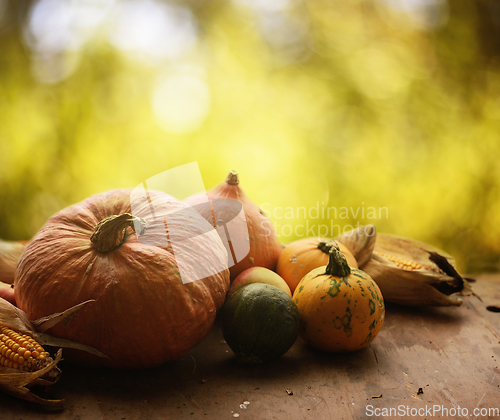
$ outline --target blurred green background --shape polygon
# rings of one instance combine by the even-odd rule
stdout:
[[[187,0],[55,0],[23,1],[0,0],[0,237],[4,239],[29,239],[55,211],[95,193],[120,187],[132,188],[157,173],[197,160],[207,189],[222,181],[230,169],[238,170],[243,190],[269,213],[284,244],[307,234],[304,224],[317,229],[372,223],[381,231],[408,236],[440,246],[457,258],[459,267],[468,273],[500,271],[500,4],[495,0]],[[300,208],[321,210],[318,218],[303,214]],[[330,208],[330,218],[320,216],[324,208]]]

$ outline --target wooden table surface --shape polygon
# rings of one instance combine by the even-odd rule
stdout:
[[[299,338],[288,353],[271,364],[255,367],[244,367],[236,364],[231,351],[223,339],[219,323],[215,324],[211,335],[184,357],[156,369],[139,371],[118,371],[82,368],[63,361],[59,364],[63,371],[60,381],[48,390],[48,395],[66,399],[65,410],[58,412],[45,413],[33,405],[0,393],[0,420],[61,419],[105,419],[120,420],[149,419],[288,419],[439,418],[500,419],[500,382],[500,314],[486,310],[489,305],[500,305],[500,275],[479,275],[473,286],[482,301],[475,297],[465,298],[463,306],[442,308],[411,308],[387,304],[385,325],[373,343],[361,351],[349,354],[335,354],[323,353],[310,348]]]

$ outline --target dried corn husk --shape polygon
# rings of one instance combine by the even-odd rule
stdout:
[[[460,276],[455,268],[455,263],[452,257],[443,251],[425,243],[408,238],[393,235],[376,233],[373,225],[367,225],[334,238],[348,247],[356,258],[362,258],[361,263],[358,259],[359,267],[373,278],[380,288],[385,301],[411,306],[460,306],[463,302],[461,297],[472,294],[472,290],[468,281]]]
[[[375,246],[377,233],[374,225],[366,225],[352,230],[336,237],[335,240],[346,246],[355,258],[359,267],[366,264],[371,258]]]
[[[34,321],[30,321],[24,312],[7,301],[0,298],[0,323],[19,332],[29,335],[43,345],[79,349],[83,350],[101,357],[108,357],[91,347],[64,339],[53,337],[44,332],[83,306],[93,302],[93,300],[86,301],[63,312],[44,317]],[[27,387],[35,385],[52,385],[59,379],[61,372],[57,366],[62,357],[62,349],[60,348],[57,352],[53,361],[46,367],[34,372],[24,372],[0,366],[0,390],[22,399],[40,404],[48,409],[62,409],[65,400],[50,400],[44,399],[32,393]]]
[[[18,242],[0,240],[0,282],[8,284],[13,284],[14,280],[14,275],[17,263],[24,249],[25,245]]]
[[[59,349],[53,361],[44,368],[35,372],[20,372],[7,368],[1,368],[0,373],[0,389],[6,393],[21,399],[36,403],[42,405],[45,409],[56,410],[62,409],[64,405],[64,399],[51,400],[42,398],[31,392],[28,387],[35,385],[44,385],[46,386],[54,384],[59,378],[61,372],[57,366],[62,357],[62,349]]]

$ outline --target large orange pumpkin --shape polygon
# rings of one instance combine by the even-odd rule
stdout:
[[[301,323],[300,335],[310,345],[320,350],[334,352],[348,352],[358,350],[372,342],[382,327],[385,315],[385,308],[382,295],[376,283],[365,273],[358,269],[351,269],[338,247],[331,247],[328,265],[313,270],[301,280],[293,295],[294,300],[299,310]]]
[[[104,365],[116,368],[144,368],[156,366],[184,355],[208,334],[215,319],[216,312],[223,305],[229,285],[229,273],[225,248],[215,230],[200,216],[189,210],[188,206],[161,192],[149,192],[149,202],[134,206],[134,216],[131,215],[130,190],[115,190],[95,195],[52,216],[27,246],[22,255],[16,272],[15,291],[17,304],[32,320],[68,309],[74,305],[91,299],[95,301],[86,305],[69,318],[49,330],[49,334],[92,346],[110,357],[106,359],[75,351],[65,351],[65,358],[92,365]],[[170,242],[173,232],[195,240],[177,244],[178,248],[193,264],[190,270],[203,272],[212,266],[214,274],[185,284]],[[141,242],[132,225],[147,239]],[[215,270],[225,266],[219,273]]]
[[[186,203],[199,208],[200,203],[206,201],[207,195],[211,205],[198,210],[219,232],[227,247],[231,280],[235,279],[240,273],[254,266],[264,267],[274,271],[282,248],[271,222],[258,205],[248,198],[239,184],[239,177],[237,171],[231,171],[225,181],[203,194],[195,195],[186,199]],[[242,213],[234,217],[238,210],[234,203],[241,203]]]
[[[357,261],[347,247],[342,244],[326,238],[316,237],[311,237],[298,240],[287,245],[283,250],[278,260],[277,267],[277,272],[287,283],[293,293],[296,287],[302,278],[312,270],[322,266],[326,266],[329,260],[329,252],[332,246],[337,245],[346,258],[349,264],[353,268],[358,268]]]

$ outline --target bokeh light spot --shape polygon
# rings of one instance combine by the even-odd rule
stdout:
[[[210,108],[210,94],[207,86],[203,80],[196,76],[182,74],[169,77],[161,82],[153,94],[152,103],[154,114],[157,122],[165,131],[173,133],[183,133],[191,131],[199,127],[201,123],[205,120]]]
[[[187,9],[152,0],[129,0],[120,2],[110,25],[109,39],[112,44],[122,50],[135,56],[142,54],[142,58],[153,59],[175,58],[183,53],[196,43],[197,35],[196,20],[191,12]]]

